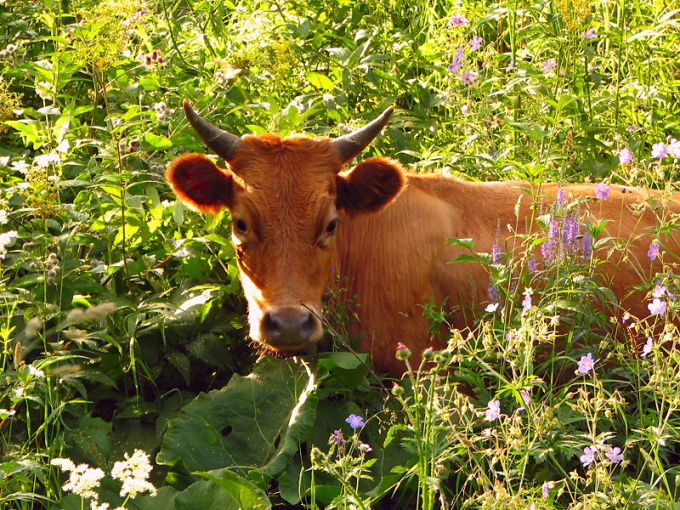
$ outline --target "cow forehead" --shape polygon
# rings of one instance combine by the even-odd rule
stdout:
[[[236,212],[245,211],[256,222],[261,233],[266,238],[283,234],[290,238],[311,235],[318,222],[324,220],[334,206],[336,189],[336,176],[342,165],[330,139],[295,136],[283,138],[276,135],[244,136],[242,146],[233,160],[228,163],[242,185],[242,191],[236,195],[233,207]]]
[[[247,187],[277,194],[305,193],[326,188],[340,170],[342,165],[338,155],[330,139],[320,137],[316,138],[298,135],[282,138],[277,135],[268,134],[257,136],[243,136],[243,143],[235,157],[229,163],[235,174],[239,176]]]

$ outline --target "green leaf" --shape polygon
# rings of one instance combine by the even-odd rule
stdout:
[[[159,463],[173,466],[181,461],[186,469],[193,471],[207,471],[232,466],[263,468],[272,476],[283,470],[288,462],[298,450],[299,443],[305,439],[314,421],[317,401],[314,379],[309,376],[301,364],[294,361],[265,358],[258,363],[254,372],[245,378],[236,374],[225,388],[201,395],[182,409],[179,417],[170,421],[158,459]]]
[[[144,142],[150,149],[155,150],[161,150],[170,148],[174,145],[171,140],[164,136],[151,133],[146,133],[143,137]]]
[[[466,248],[472,250],[474,245],[474,240],[471,238],[451,238],[447,240],[447,244],[453,246],[458,246]]]
[[[212,471],[208,473],[196,473],[209,480],[219,487],[229,495],[241,509],[266,510],[271,508],[271,504],[265,493],[245,478],[227,469]]]
[[[330,91],[334,89],[334,83],[326,76],[320,73],[316,72],[310,72],[306,74],[307,81],[313,86],[317,88],[327,90],[325,91]]]

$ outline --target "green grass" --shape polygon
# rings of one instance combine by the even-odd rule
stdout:
[[[0,508],[89,508],[91,500],[63,487],[69,477],[50,461],[63,457],[103,472],[96,501],[126,508],[372,508],[680,508],[680,392],[677,315],[677,246],[661,246],[662,273],[648,275],[644,289],[651,304],[660,280],[665,313],[618,322],[608,295],[598,282],[598,260],[564,255],[532,272],[529,258],[469,253],[487,267],[499,297],[497,311],[481,313],[474,333],[452,331],[447,350],[425,353],[426,364],[410,367],[404,351],[406,377],[399,382],[376,380],[360,358],[341,351],[302,361],[256,360],[246,337],[245,311],[226,214],[202,218],[177,203],[161,173],[168,162],[185,150],[204,151],[183,117],[181,101],[186,98],[210,121],[237,134],[273,132],[336,136],[371,119],[390,104],[397,109],[384,133],[362,156],[389,155],[418,171],[444,172],[477,180],[586,181],[673,190],[678,179],[678,158],[652,156],[680,135],[680,4],[655,0],[498,2],[260,1],[0,0]],[[156,496],[121,491],[124,476],[112,477],[112,469],[138,449],[150,455]],[[648,355],[617,341],[630,325],[653,342]],[[347,316],[329,296],[333,340],[340,346]],[[544,218],[545,231],[521,237],[522,246],[547,245],[551,219]],[[656,233],[676,232],[678,218],[662,210]],[[447,321],[435,302],[423,309],[436,329]],[[589,226],[594,243],[605,249],[625,240],[601,238],[598,225]],[[579,361],[590,353],[596,361],[594,370],[578,373]],[[353,430],[344,420],[353,413],[366,422]],[[534,286],[531,307],[524,307],[526,287]],[[594,444],[597,448],[588,467],[581,459]],[[449,69],[459,48],[463,55],[458,69]],[[624,148],[633,152],[630,163],[619,160]],[[469,23],[453,27],[453,15],[465,17]],[[482,39],[477,50],[469,44],[474,35]]]

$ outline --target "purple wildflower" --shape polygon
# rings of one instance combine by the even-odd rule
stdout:
[[[654,261],[656,259],[660,252],[660,248],[659,241],[655,241],[650,244],[647,255],[650,259],[650,260]]]
[[[655,158],[661,159],[665,157],[668,153],[668,148],[663,141],[658,143],[653,145],[652,147],[651,156]]]
[[[588,467],[592,463],[595,461],[596,446],[591,446],[593,447],[588,447],[584,448],[584,454],[580,456],[580,460],[584,467]]]
[[[488,292],[490,300],[490,301],[494,302],[498,302],[499,300],[499,295],[497,287],[492,283],[489,284]]]
[[[586,230],[586,231],[583,236],[583,254],[584,258],[590,257],[592,250],[592,236],[591,236],[589,231]]]
[[[669,154],[671,154],[674,158],[679,159],[680,159],[680,141],[674,138],[672,138],[668,146],[667,147]]]
[[[346,420],[346,421],[350,426],[353,430],[354,429],[365,426],[364,425],[364,421],[363,417],[355,415],[356,414],[351,414]]]
[[[595,36],[595,31],[593,27],[590,27],[585,33],[584,35],[586,39],[590,40],[594,38]]]
[[[553,482],[547,482],[547,481],[543,483],[542,488],[542,498],[546,499],[547,498],[549,497],[549,490],[554,486]]]
[[[501,258],[501,251],[500,247],[496,242],[492,247],[492,263],[494,264],[498,264]]]
[[[650,337],[648,337],[647,340],[642,349],[641,357],[645,357],[649,355],[652,351],[653,345],[653,339]]]
[[[500,415],[500,400],[492,400],[488,402],[488,408],[485,412],[486,420],[489,421],[495,421]]]
[[[550,58],[542,64],[542,72],[544,73],[548,73],[557,66],[555,59],[551,58]]]
[[[534,256],[528,261],[527,266],[528,268],[530,273],[534,274],[537,270],[537,262]]]
[[[514,60],[510,60],[507,67],[506,68],[506,72],[510,72],[514,67],[515,63]]]
[[[653,303],[648,304],[648,309],[652,315],[662,315],[666,312],[667,302],[660,299],[656,298],[651,302]]]
[[[654,291],[652,293],[652,297],[655,298],[659,298],[663,297],[667,290],[665,286],[661,285],[660,281],[657,281],[655,287]]]
[[[372,449],[369,444],[365,443],[361,443],[358,447],[359,450],[363,453],[371,452],[372,450]]]
[[[469,23],[469,20],[463,16],[457,15],[453,15],[448,22],[446,26],[446,28],[451,27],[456,27],[463,26]]]
[[[464,58],[464,52],[463,48],[458,48],[453,58],[452,63],[448,66],[448,70],[453,73],[457,73],[461,66]]]
[[[608,198],[610,190],[610,187],[605,184],[606,183],[601,182],[594,188],[596,198],[600,199],[604,199]]]
[[[559,220],[553,216],[550,222],[548,232],[548,239],[544,241],[541,247],[542,254],[546,262],[550,262],[554,260],[557,255],[555,251],[559,237]]]
[[[578,364],[578,372],[581,374],[585,374],[589,372],[594,368],[595,362],[593,358],[592,353],[588,353],[586,356],[582,356]]]
[[[523,309],[522,312],[524,314],[529,311],[532,305],[532,300],[531,296],[533,292],[531,288],[526,288],[524,292],[525,297],[522,302]]]
[[[493,313],[498,309],[499,305],[498,301],[490,304],[485,308],[485,311],[489,313]]]
[[[618,157],[619,155],[619,160],[621,164],[626,164],[630,163],[633,159],[634,155],[632,151],[627,147],[619,151]]]
[[[570,252],[575,253],[578,249],[577,245],[578,227],[579,227],[577,218],[575,212],[571,212],[564,220],[564,223],[562,233],[563,244],[565,252]]]
[[[331,437],[331,441],[336,444],[342,444],[345,442],[342,431],[338,429],[334,431]]]
[[[467,85],[468,85],[475,81],[476,77],[476,73],[466,72],[468,73],[463,73],[460,78],[463,83]]]
[[[523,388],[520,392],[521,397],[525,405],[527,406],[530,404],[531,400],[530,394],[528,390],[524,389]]]
[[[462,106],[461,107],[461,112],[463,115],[467,115],[468,113],[468,105],[464,105]]]
[[[565,203],[566,199],[566,191],[564,187],[560,186],[558,189],[556,196],[556,203],[557,205],[561,205]]]
[[[480,49],[482,45],[483,41],[483,38],[475,35],[471,38],[470,42],[470,46],[472,51],[476,51]]]
[[[624,457],[621,453],[621,448],[617,447],[613,447],[612,449],[611,446],[607,452],[605,452],[605,456],[610,459],[611,463],[615,464],[623,460]]]

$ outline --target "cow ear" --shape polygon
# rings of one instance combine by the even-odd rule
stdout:
[[[371,158],[360,163],[349,171],[339,174],[337,178],[337,207],[353,212],[375,212],[392,202],[401,192],[405,188],[407,180],[404,169],[397,163],[391,160],[383,158]]]
[[[229,171],[221,169],[206,156],[198,154],[186,154],[178,157],[169,165],[165,173],[166,177],[180,200],[191,208],[197,211],[215,214],[225,207],[230,207],[233,194],[233,178]]]

